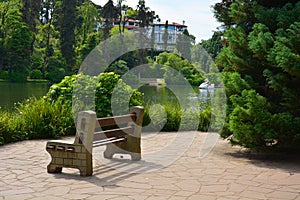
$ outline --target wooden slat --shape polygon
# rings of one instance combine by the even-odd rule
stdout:
[[[136,119],[136,115],[134,114],[130,114],[126,115],[118,116],[102,118],[97,118],[97,120],[100,126],[102,127],[114,125],[119,124],[123,124],[137,120]]]
[[[132,125],[127,127],[121,128],[108,130],[104,131],[96,132],[94,134],[94,141],[101,140],[114,137],[121,137],[127,135],[128,133],[132,133],[133,129]]]
[[[122,137],[124,138],[111,138],[107,140],[103,140],[99,141],[93,143],[93,147],[97,147],[102,146],[108,144],[114,143],[126,140],[126,138]]]

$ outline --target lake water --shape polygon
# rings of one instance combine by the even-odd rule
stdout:
[[[144,98],[146,105],[149,104],[169,104],[173,105],[177,103],[181,106],[190,108],[193,107],[198,106],[199,102],[203,102],[207,104],[210,104],[210,102],[213,98],[215,94],[215,90],[199,89],[198,87],[176,86],[143,86],[138,89],[143,93],[144,93]]]
[[[36,97],[38,98],[44,96],[48,92],[50,85],[51,84],[45,83],[16,83],[0,82],[0,107],[6,109],[11,109],[14,105],[14,104],[18,102],[22,102],[31,97]]]
[[[184,86],[143,86],[138,90],[144,93],[145,101],[149,103],[166,104],[178,103],[182,106],[183,105],[190,106],[195,104],[195,100],[199,100],[207,103],[211,98],[213,94],[205,90],[199,90],[198,87],[191,88],[187,88]],[[5,109],[9,109],[13,108],[14,104],[18,102],[23,102],[27,99],[31,97],[36,97],[38,98],[44,96],[49,91],[50,84],[46,83],[16,83],[0,82],[0,107]]]

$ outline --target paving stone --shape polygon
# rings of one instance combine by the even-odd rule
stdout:
[[[132,195],[128,196],[130,199],[135,200],[144,200],[148,198],[148,196],[142,195]]]
[[[255,191],[247,190],[242,192],[241,191],[240,196],[243,197],[258,199],[266,199],[266,197],[264,193],[262,193]]]
[[[205,195],[193,195],[189,197],[188,200],[203,200],[201,199],[206,200],[216,200],[217,198],[217,197]]]
[[[65,194],[67,195],[63,195],[62,197],[63,199],[76,200],[80,200],[85,199],[90,195],[84,194]]]
[[[182,181],[176,184],[179,187],[183,190],[186,191],[190,191],[195,192],[199,191],[199,190],[201,186],[202,185],[198,182],[200,181],[192,180],[185,180],[183,181]]]
[[[87,197],[86,200],[101,200],[108,199],[112,199],[118,197],[116,198],[120,198],[120,196],[118,195],[100,194],[102,195],[97,194],[99,195],[94,195],[90,197]]]
[[[46,194],[51,195],[55,194],[55,196],[61,195],[65,195],[66,194],[70,191],[70,187],[66,186],[56,186],[58,187],[53,187],[49,188],[43,192]]]
[[[219,192],[223,192],[227,190],[228,186],[226,185],[203,185],[201,188],[200,193],[204,193]]]
[[[15,195],[7,196],[6,195],[5,200],[28,200],[33,198],[33,196],[29,194],[17,194],[19,195]]]
[[[149,184],[138,183],[134,182],[124,181],[121,183],[117,185],[121,187],[132,188],[146,189],[150,189],[153,187]]]
[[[174,196],[181,196],[183,198],[184,197],[188,197],[193,195],[197,192],[187,191],[179,190],[178,192],[174,193]]]
[[[149,197],[145,200],[165,200],[169,198],[168,196],[164,196],[154,195]]]
[[[27,199],[30,200],[62,200],[63,198],[62,197],[58,197],[54,195],[50,195],[52,196],[38,196],[31,199]]]
[[[271,193],[266,195],[267,197],[272,199],[273,198],[278,198],[284,200],[288,200],[295,199],[299,194],[299,190],[297,193],[296,191],[294,192],[277,191],[276,191],[275,191]]]
[[[10,189],[5,191],[1,191],[0,195],[2,196],[6,196],[4,197],[9,196],[20,195],[20,194],[24,195],[26,194],[30,194],[34,192],[32,189],[28,188],[13,188],[15,189]]]

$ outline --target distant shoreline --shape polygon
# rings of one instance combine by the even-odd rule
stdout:
[[[51,82],[45,79],[27,79],[27,81],[25,82],[20,82],[23,83],[49,83]],[[0,79],[0,83],[1,82],[16,83],[14,82],[12,82],[8,80]]]

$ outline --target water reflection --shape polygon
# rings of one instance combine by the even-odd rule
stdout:
[[[179,106],[187,107],[191,108],[194,107],[200,103],[210,104],[213,101],[215,93],[215,89],[199,89],[198,87],[194,87],[192,91],[188,90],[185,86],[150,86],[146,85],[148,86],[143,86],[139,88],[140,92],[144,93],[144,101],[148,104],[178,104],[178,102],[184,102],[184,104]],[[181,94],[179,95],[174,95],[176,94]]]
[[[199,89],[199,97],[200,101],[202,101],[207,104],[209,104],[212,100],[213,102],[214,94],[215,89]]]
[[[23,102],[27,99],[31,97],[40,97],[45,96],[50,86],[48,83],[18,83],[0,82],[0,107],[5,109],[9,109],[13,108],[14,104],[19,102]]]

